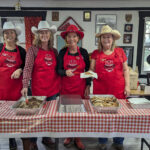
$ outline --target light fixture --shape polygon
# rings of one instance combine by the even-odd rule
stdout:
[[[16,11],[20,11],[21,9],[21,5],[20,0],[18,0],[18,1],[15,5],[15,9]]]

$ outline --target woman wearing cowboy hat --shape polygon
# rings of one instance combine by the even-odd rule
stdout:
[[[78,30],[78,28],[74,25],[70,25],[67,29],[67,30],[61,33],[61,37],[66,41],[67,45],[67,47],[63,48],[60,52],[58,58],[58,73],[62,76],[61,89],[60,93],[63,94],[74,94],[79,95],[83,98],[89,94],[90,86],[90,81],[88,78],[87,80],[83,79],[80,78],[80,73],[88,70],[89,68],[90,63],[89,60],[89,56],[86,50],[80,47],[80,49],[77,44],[84,36],[84,33]],[[81,150],[85,149],[85,146],[82,144],[80,139],[79,138],[75,138],[75,145]],[[73,139],[71,138],[67,138],[66,140],[65,138],[64,144],[65,146],[69,146]]]
[[[20,46],[17,46],[18,36],[19,35],[21,34],[21,31],[19,27],[15,27],[15,25],[11,22],[5,22],[3,26],[3,29],[0,29],[0,35],[3,36],[4,42],[4,44],[0,44],[0,100],[5,100],[9,101],[11,100],[16,101],[21,97],[22,81],[22,72],[24,67],[25,61],[25,56],[26,54],[25,49]],[[17,145],[15,139],[9,139],[9,146],[11,150],[15,150],[17,149]]]
[[[96,34],[96,37],[99,38],[98,49],[93,52],[91,56],[91,60],[90,69],[91,70],[95,71],[98,75],[98,79],[94,79],[93,82],[93,93],[96,94],[113,94],[116,98],[121,99],[125,99],[130,94],[129,77],[129,72],[127,62],[127,58],[122,48],[116,47],[115,44],[115,40],[119,39],[121,35],[120,34],[117,30],[113,30],[112,28],[107,25],[106,25],[104,26],[103,26],[100,33]],[[124,138],[122,138],[116,137],[118,138],[113,138],[113,143],[112,147],[117,150],[123,150],[123,142]],[[106,146],[107,138],[99,138],[100,148],[100,150],[106,150]]]
[[[54,100],[55,100],[58,95],[59,91],[59,77],[56,72],[56,65],[57,63],[56,58],[58,54],[56,49],[53,48],[53,42],[54,38],[53,34],[55,33],[57,29],[56,26],[50,26],[47,21],[40,21],[38,25],[38,28],[34,27],[31,29],[35,36],[35,38],[33,42],[33,46],[30,47],[27,53],[24,71],[23,74],[23,88],[21,92],[23,96],[26,96],[28,91],[28,83],[31,78],[31,87],[32,95],[37,96],[47,96],[47,101]],[[42,138],[42,143],[46,145],[48,147],[53,147],[54,145],[53,141],[49,138]],[[36,142],[37,138],[32,138],[31,140],[30,149],[33,150],[37,150],[38,148]]]

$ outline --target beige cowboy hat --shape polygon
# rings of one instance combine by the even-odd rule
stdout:
[[[0,36],[4,34],[2,33],[7,30],[15,30],[16,34],[19,35],[21,34],[21,28],[16,26],[10,21],[6,22],[5,22],[2,29],[0,29]]]
[[[54,34],[57,30],[57,27],[54,25],[53,25],[50,27],[49,23],[46,21],[40,21],[38,25],[38,28],[34,26],[31,28],[32,33],[36,34],[39,32],[37,31],[44,30],[49,30],[53,32]]]
[[[106,25],[104,25],[101,30],[101,32],[96,34],[96,37],[100,37],[101,35],[108,34],[112,34],[115,40],[116,40],[120,39],[121,35],[119,31],[115,30],[113,30],[110,26]]]

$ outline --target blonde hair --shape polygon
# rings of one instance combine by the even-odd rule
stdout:
[[[32,46],[39,47],[41,46],[41,41],[39,37],[39,33],[38,33],[34,35],[34,39],[32,44],[34,45]],[[54,35],[49,29],[50,34],[50,38],[48,42],[48,47],[49,49],[53,48],[54,42]]]
[[[101,41],[101,37],[102,36],[98,37],[98,48],[99,52],[102,51],[103,47]],[[113,38],[113,42],[111,47],[111,51],[113,51],[116,46],[114,36]]]

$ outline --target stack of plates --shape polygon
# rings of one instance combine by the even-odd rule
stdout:
[[[148,99],[144,98],[129,98],[128,100],[131,106],[132,107],[136,109],[146,109],[150,108],[150,101]]]

